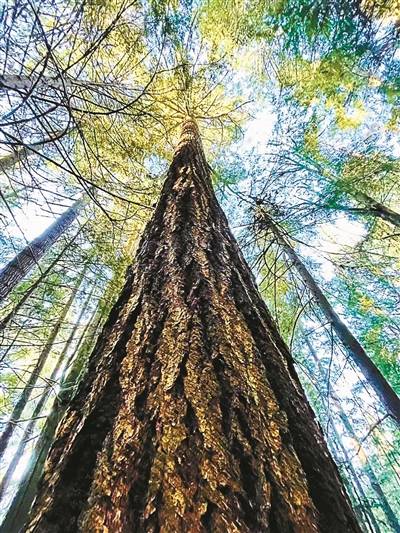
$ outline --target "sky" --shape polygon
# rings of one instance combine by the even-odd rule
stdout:
[[[11,238],[21,239],[21,243],[29,242],[39,236],[54,220],[50,213],[43,213],[43,197],[36,191],[32,191],[30,201],[25,203],[21,208],[16,208],[13,213],[16,222],[8,225],[7,230]],[[326,223],[320,226],[317,239],[311,244],[317,249],[322,249],[328,252],[339,252],[346,246],[354,246],[365,234],[365,227],[360,223],[350,219],[343,215],[339,215],[334,223]],[[269,104],[265,103],[262,109],[256,113],[247,123],[244,129],[243,136],[237,143],[237,149],[244,153],[252,151],[256,153],[262,153],[271,137],[276,118]],[[326,281],[330,281],[334,275],[334,268],[331,262],[327,260],[319,253],[314,253],[312,248],[302,246],[301,252],[320,264],[320,274]],[[4,264],[4,258],[0,256],[0,265]],[[61,213],[62,208],[57,208],[56,214]]]

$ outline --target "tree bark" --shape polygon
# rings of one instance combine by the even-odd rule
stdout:
[[[76,283],[55,324],[51,331],[47,340],[24,387],[21,395],[14,407],[9,420],[5,425],[4,429],[0,437],[0,459],[2,458],[10,440],[17,426],[18,422],[25,407],[40,376],[40,374],[51,352],[54,342],[57,337],[67,315],[69,311],[85,275],[86,268],[84,268]]]
[[[315,280],[295,251],[271,217],[264,210],[260,216],[261,223],[266,228],[270,228],[276,239],[282,248],[285,254],[292,263],[306,286],[312,295],[320,309],[347,350],[351,358],[358,367],[368,382],[375,391],[390,415],[400,424],[400,399],[380,371],[369,357],[359,342],[340,318],[333,308]]]
[[[225,216],[216,201],[196,124],[187,120],[157,207],[144,233],[134,266],[129,272],[124,289],[112,311],[92,355],[86,377],[58,429],[28,527],[27,532],[188,532],[313,532],[340,533],[360,531],[320,431],[297,378],[291,358],[257,290],[255,282],[228,227]]]
[[[77,217],[82,205],[82,200],[78,200],[61,215],[38,237],[32,241],[7,264],[0,272],[0,303],[11,292],[22,279],[28,275],[30,271],[34,268],[40,258],[47,253],[51,247],[66,231],[71,225]]]

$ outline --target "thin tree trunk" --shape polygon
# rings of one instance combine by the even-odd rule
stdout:
[[[7,74],[3,75],[0,75],[0,90],[11,90],[19,92],[31,92],[34,88],[45,91],[52,90],[56,90],[63,91],[79,87],[90,89],[98,89],[104,87],[109,87],[113,84],[91,82],[86,80],[82,81],[68,76],[60,77],[62,76],[30,75]]]
[[[354,208],[340,205],[333,208],[342,211],[353,212],[378,217],[400,228],[400,213],[394,211],[383,204],[375,200],[365,193],[354,187],[354,184],[348,184],[336,178],[334,174],[329,174],[329,180],[335,184],[339,189],[344,191],[349,197],[365,207],[359,208]],[[332,209],[331,206],[325,204],[321,207]],[[324,169],[323,175],[326,176],[326,169]],[[318,164],[317,166],[322,173],[322,170]]]
[[[181,141],[176,151],[157,208],[144,233],[134,267],[129,272],[125,286],[96,345],[84,381],[60,425],[31,516],[28,532],[109,532],[148,531],[199,532],[203,531],[340,533],[360,531],[320,431],[297,378],[291,358],[272,321],[214,195],[196,124],[189,119],[184,125]]]
[[[332,422],[331,425],[334,434],[333,445],[336,450],[336,462],[339,466],[342,460],[341,457],[344,457],[344,466],[349,473],[349,478],[348,483],[353,485],[354,494],[353,498],[358,500],[359,504],[355,511],[362,525],[368,528],[374,533],[381,533],[381,530],[369,505],[368,500],[357,474],[353,466],[347,451],[343,444],[334,422]]]
[[[371,530],[380,533],[381,530],[372,510],[368,502],[368,498],[361,483],[358,475],[353,466],[351,459],[333,420],[331,420],[331,424],[334,434],[334,444],[339,447],[344,458],[344,465],[350,472],[351,480],[355,486],[358,498],[359,498],[358,493],[361,497],[360,504],[365,515],[365,517]],[[324,383],[324,373],[320,361],[314,348],[310,342],[307,336],[305,336],[305,342],[312,357],[317,366],[318,372],[318,380],[322,380]],[[333,399],[340,418],[342,419],[342,415],[346,417],[347,422],[351,428],[351,424],[341,407],[340,402],[331,388],[330,392]],[[329,414],[327,399],[324,395],[321,395],[321,400],[327,414]]]
[[[7,154],[0,157],[0,172],[5,173],[14,168],[14,167],[18,162],[22,162],[26,160],[31,153],[32,153],[30,149],[30,145],[20,147]]]
[[[387,520],[387,524],[392,528],[394,532],[400,532],[400,524],[390,504],[372,467],[367,459],[362,468],[368,477],[372,488],[376,494],[380,506]],[[359,449],[361,449],[361,444],[346,414],[342,409],[336,395],[333,395],[332,398],[334,402],[340,418],[347,433],[353,440]]]
[[[35,407],[31,416],[31,419],[25,427],[16,451],[15,452],[0,483],[0,501],[4,494],[25,451],[26,445],[32,437],[33,432],[36,426],[37,420],[41,415],[53,388],[53,385],[56,379],[59,378],[60,371],[65,361],[65,358],[74,339],[77,329],[84,314],[87,311],[95,286],[89,293],[82,307],[80,312],[60,355],[53,369],[40,398]]]
[[[263,211],[260,219],[265,228],[270,228],[285,254],[293,264],[304,283],[314,298],[320,309],[347,350],[351,358],[361,371],[367,381],[373,388],[387,410],[400,425],[400,399],[380,371],[369,357],[361,345],[335,311],[313,277],[276,224],[267,213]]]
[[[380,506],[387,520],[387,525],[391,527],[394,532],[400,532],[400,524],[390,504],[372,467],[367,459],[366,463],[362,467],[369,479],[372,488],[376,494]],[[354,441],[358,448],[362,447],[359,439],[355,433],[351,424],[346,414],[340,409],[339,415],[348,434]]]
[[[49,143],[53,142],[59,138],[72,132],[74,128],[71,128],[67,130],[59,130],[52,133],[50,137],[30,144],[26,144],[18,147],[8,154],[4,155],[0,157],[0,172],[6,173],[14,168],[17,164],[27,160],[29,156],[36,154],[39,149]]]
[[[81,231],[81,227],[73,238],[64,246],[60,252],[44,271],[40,275],[24,293],[22,297],[0,322],[0,331],[4,330],[19,310],[26,302],[34,292],[39,285],[45,280],[47,276],[64,256],[66,251],[70,248],[77,238]],[[5,358],[2,356],[1,361]]]
[[[61,381],[60,391],[56,397],[49,415],[32,453],[27,469],[24,473],[20,484],[0,528],[0,533],[19,533],[27,520],[28,514],[35,497],[39,481],[43,473],[44,464],[51,445],[52,445],[57,427],[67,408],[70,403],[86,363],[89,354],[98,333],[99,326],[103,319],[102,315],[96,312],[92,319],[88,322],[87,326],[94,324],[90,337],[86,338],[88,327],[85,328],[78,343],[77,354],[68,373]]]
[[[352,207],[341,205],[330,206],[326,204],[321,207],[328,209],[332,209],[352,213],[362,214],[380,218],[400,228],[400,214],[381,203],[376,201],[364,193],[363,193],[353,189],[350,191],[345,191],[360,204],[364,205],[364,207]]]
[[[392,528],[394,532],[400,532],[400,524],[388,500],[374,471],[372,466],[367,459],[362,468],[368,477],[372,488],[376,494],[380,506],[387,520],[388,525]],[[358,437],[353,428],[353,426],[347,415],[342,408],[340,401],[335,392],[331,389],[330,394],[340,419],[348,435],[352,438],[359,449],[361,449],[361,444]],[[309,340],[306,337],[306,342],[310,352],[318,367],[319,374],[323,379],[323,373],[320,361]],[[351,461],[346,450],[345,455],[346,460],[351,465]],[[343,446],[340,437],[338,442]],[[380,528],[376,523],[376,527]],[[336,428],[335,431],[337,435]]]
[[[379,217],[384,220],[400,228],[400,214],[392,210],[381,203],[376,201],[366,194],[357,190],[352,190],[349,194],[355,198],[359,202],[364,205],[365,205],[367,214]]]
[[[0,303],[9,294],[22,279],[26,277],[29,273],[36,265],[39,259],[48,252],[51,247],[66,231],[71,225],[77,217],[82,205],[82,200],[78,200],[72,205],[61,215],[38,237],[32,241],[7,264],[0,272]]]
[[[78,279],[76,284],[62,310],[47,340],[25,385],[21,395],[14,407],[9,421],[5,425],[4,429],[0,437],[0,458],[2,458],[10,440],[17,426],[18,422],[25,407],[30,398],[32,392],[36,385],[37,381],[51,351],[55,340],[61,328],[75,298],[77,292],[84,278],[86,268],[84,269]]]

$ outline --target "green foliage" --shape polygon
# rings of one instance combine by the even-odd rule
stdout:
[[[1,318],[16,306],[65,245],[76,239],[16,314],[3,336],[2,413],[7,417],[32,366],[50,333],[85,263],[88,267],[86,279],[57,338],[42,377],[48,379],[88,296],[91,300],[78,325],[69,357],[73,357],[80,333],[95,319],[102,323],[123,284],[126,269],[133,261],[135,246],[155,206],[184,119],[191,115],[199,124],[213,180],[236,235],[243,237],[243,250],[253,263],[259,286],[279,330],[292,350],[301,379],[355,500],[358,492],[349,461],[363,484],[367,500],[382,524],[386,519],[365,466],[371,464],[394,509],[398,484],[391,463],[400,438],[388,420],[376,425],[383,410],[358,375],[292,265],[268,231],[260,232],[254,220],[265,207],[303,258],[330,301],[390,383],[400,392],[398,290],[400,251],[397,227],[376,216],[375,201],[397,212],[400,201],[398,143],[400,108],[400,62],[398,58],[399,10],[389,2],[304,0],[152,0],[145,2],[90,0],[81,4],[67,0],[43,1],[34,15],[29,3],[22,4],[6,32],[15,64],[4,56],[5,73],[34,77],[40,73],[48,80],[63,79],[67,87],[8,91],[3,99],[6,114],[3,138],[6,150],[46,139],[51,140],[1,178],[3,216],[0,237],[3,263],[26,244],[17,228],[21,208],[34,203],[43,205],[46,212],[84,193],[87,202],[76,224],[39,264],[39,268],[19,285],[0,311]],[[270,109],[271,113],[257,133],[261,141],[256,148],[245,146],[248,138],[240,133],[251,113],[264,113]],[[95,338],[87,336],[82,343],[85,362]],[[348,233],[346,242],[335,242],[341,224]],[[269,129],[268,119],[275,124],[270,140],[260,135]],[[357,438],[343,425],[343,413],[347,416]],[[51,139],[61,126],[65,131],[55,140]],[[29,418],[36,399],[24,412]]]

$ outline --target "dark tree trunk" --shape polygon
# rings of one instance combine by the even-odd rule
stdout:
[[[289,260],[293,265],[324,315],[331,325],[336,334],[347,350],[351,358],[358,367],[364,376],[381,400],[390,415],[400,424],[400,399],[391,386],[374,363],[367,354],[362,346],[333,308],[317,283],[297,254],[294,249],[273,220],[265,211],[260,216],[260,220],[264,227],[270,229]]]
[[[133,267],[92,355],[87,375],[59,428],[26,532],[163,532],[310,532],[343,533],[360,531],[321,433],[298,380],[290,354],[278,334],[213,193],[207,165],[195,122],[185,122],[181,139],[154,215],[146,229]]]
[[[47,230],[29,244],[6,265],[0,272],[0,303],[9,294],[24,277],[26,277],[35,266],[41,257],[46,254],[51,247],[66,231],[71,225],[76,218],[82,205],[82,201],[78,200],[52,223]]]
[[[7,314],[4,318],[0,320],[0,332],[6,328],[15,317],[21,308],[29,299],[36,290],[39,285],[45,281],[48,275],[52,272],[54,267],[58,264],[65,254],[74,243],[81,231],[81,227],[72,239],[71,238],[49,265],[32,284],[24,293],[21,298]],[[3,361],[5,355],[3,355],[0,360]]]

